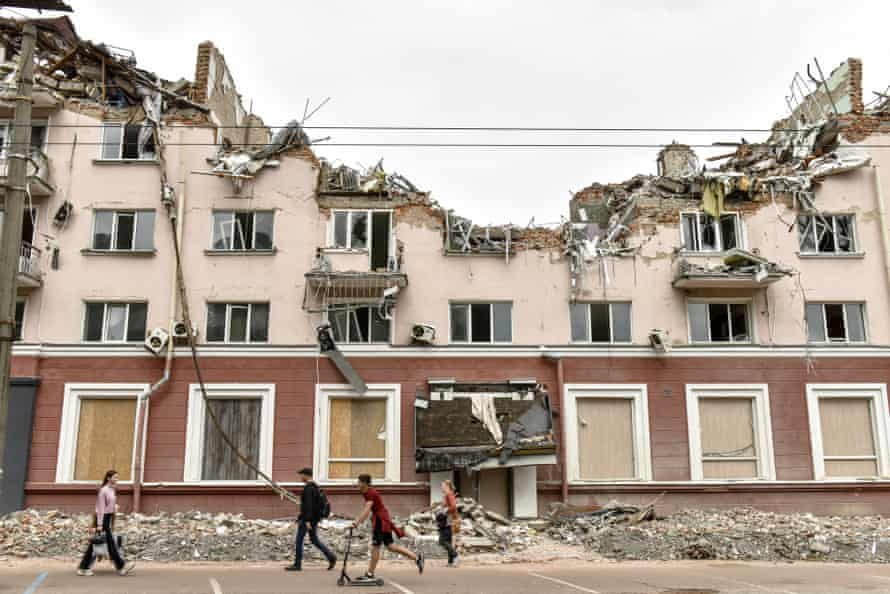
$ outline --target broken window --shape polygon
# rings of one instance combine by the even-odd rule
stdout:
[[[866,341],[864,313],[864,305],[860,303],[807,303],[806,308],[806,317],[808,341],[814,343],[830,342],[835,343],[861,343]]]
[[[738,213],[725,213],[717,219],[701,212],[694,212],[681,214],[681,224],[684,249],[693,252],[719,252],[741,247],[741,240],[740,225]]]
[[[818,403],[825,477],[874,477],[878,475],[877,445],[875,436],[874,399],[866,397],[859,398],[851,397],[836,398],[820,397]]]
[[[512,342],[512,302],[498,302],[496,303],[452,303],[450,307],[451,327],[451,342],[490,343],[505,343]]]
[[[213,211],[213,227],[212,250],[251,251],[271,250],[273,246],[273,229],[274,213],[270,211]]]
[[[333,235],[330,247],[345,249],[367,249],[369,238],[369,211],[334,211],[333,216]]]
[[[78,481],[100,481],[109,468],[117,469],[121,481],[131,481],[131,474],[136,403],[136,398],[107,398],[103,397],[89,398],[78,398],[79,412],[76,418],[76,432],[75,455],[72,479]]]
[[[339,344],[374,343],[390,343],[390,326],[391,320],[383,317],[379,308],[375,307],[357,307],[347,306],[338,308],[332,308],[328,310],[328,320],[331,325],[332,333],[334,341]]]
[[[155,215],[155,211],[121,211],[97,210],[94,214],[92,241],[91,249],[107,251],[127,251],[154,250],[153,242]]]
[[[823,215],[799,215],[797,220],[800,254],[831,254],[856,253],[856,245],[853,215]]]
[[[692,342],[727,342],[734,343],[751,341],[749,326],[748,304],[744,303],[715,303],[689,302],[688,307],[689,325]]]
[[[222,430],[234,443],[237,449],[254,465],[259,465],[261,425],[263,400],[259,398],[235,397],[237,398],[210,398],[206,405],[212,408]],[[233,450],[226,442],[214,423],[209,413],[205,412],[204,423],[201,480],[256,480],[256,474],[236,456]]]
[[[391,215],[390,211],[346,210],[333,211],[329,237],[329,247],[338,249],[361,250],[369,249],[370,265],[370,270],[388,270],[392,268],[390,255],[391,247]]]
[[[89,342],[142,342],[146,336],[147,303],[113,303],[87,302],[84,320],[83,340]]]
[[[154,160],[156,156],[153,135],[145,136],[145,142],[140,144],[139,139],[143,124],[133,124],[105,123],[103,127],[103,134],[101,148],[101,160]]]
[[[572,342],[631,343],[630,303],[617,303],[575,303],[570,305],[570,311],[572,335]]]
[[[269,303],[209,303],[207,321],[207,342],[243,343],[256,343],[269,342]]]
[[[15,312],[14,316],[15,324],[13,339],[15,341],[21,341],[23,336],[23,327],[25,308],[25,301],[21,300],[17,300],[15,304]]]
[[[45,146],[48,128],[46,122],[37,123],[32,121],[30,145],[32,149],[43,152]],[[0,122],[0,158],[6,158],[8,155],[9,147],[12,137],[13,122]],[[31,171],[33,166],[29,165],[28,171]]]
[[[338,398],[329,399],[329,441],[327,475],[329,479],[353,479],[360,474],[366,473],[377,479],[384,479],[386,474],[387,418],[387,399],[362,397],[352,398]]]

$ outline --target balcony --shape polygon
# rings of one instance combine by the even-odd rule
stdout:
[[[17,285],[21,288],[39,288],[42,284],[42,275],[40,265],[41,255],[41,251],[30,244],[26,242],[22,242],[20,250],[17,272]]]
[[[49,182],[49,165],[47,156],[38,149],[32,148],[30,154],[30,159],[27,166],[27,170],[30,184],[30,192],[32,197],[46,197],[50,196],[54,193],[55,189]],[[8,184],[8,170],[10,161],[4,151],[0,156],[0,184],[4,185]]]
[[[685,259],[681,259],[672,286],[681,289],[740,289],[755,290],[765,287],[791,275],[791,271],[754,253],[739,249],[730,249],[723,257],[722,264],[715,266],[706,266],[695,264]]]

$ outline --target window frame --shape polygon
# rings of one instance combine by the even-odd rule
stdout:
[[[205,311],[205,322],[204,326],[206,339],[207,344],[235,344],[239,345],[256,344],[267,344],[271,343],[271,305],[269,301],[262,302],[252,301],[233,302],[227,301],[207,301]],[[209,314],[211,305],[226,305],[226,310],[224,336],[224,340],[210,340],[209,325],[210,318]],[[234,342],[230,340],[231,327],[231,315],[233,306],[247,306],[246,333],[246,340]],[[266,327],[267,340],[263,341],[255,341],[251,339],[251,328],[253,317],[254,305],[266,305],[268,308],[267,329]]]
[[[258,468],[271,477],[273,468],[275,404],[276,385],[272,383],[213,383],[204,385],[209,399],[248,399],[260,399],[261,403]],[[206,404],[202,396],[200,384],[192,383],[189,387],[185,450],[183,473],[183,482],[207,485],[261,484],[263,479],[251,480],[202,480],[205,429],[206,423]]]
[[[400,460],[401,450],[401,384],[368,384],[368,391],[363,395],[357,394],[349,384],[316,384],[313,450],[313,464],[318,482],[335,485],[352,484],[356,478],[340,479],[331,479],[328,475],[330,440],[330,402],[332,398],[358,399],[363,398],[386,399],[387,424],[386,429],[385,479],[375,479],[375,484],[390,484],[399,483],[401,478]],[[362,459],[348,459],[358,461]]]
[[[718,249],[712,250],[706,250],[702,249],[701,242],[702,216],[711,216],[700,210],[685,210],[680,212],[680,249],[682,253],[689,254],[699,254],[716,255],[725,253],[727,250],[723,244],[723,236],[719,218],[723,216],[730,215],[734,217],[737,242],[736,248],[741,249],[745,249],[747,244],[745,232],[742,223],[740,212],[736,211],[728,211],[724,212],[718,217],[713,217],[714,223],[715,236],[719,244]],[[686,249],[686,236],[683,218],[690,215],[694,215],[698,232],[698,244],[697,249]]]
[[[629,483],[653,481],[649,422],[647,384],[565,384],[563,389],[564,407],[567,476],[569,483],[578,484]],[[634,441],[634,477],[629,479],[625,478],[613,479],[584,479],[580,477],[580,451],[577,427],[578,414],[577,403],[578,398],[628,399],[632,401],[632,433]]]
[[[688,298],[686,302],[687,335],[690,345],[714,345],[718,346],[733,345],[756,345],[758,341],[756,331],[756,326],[754,318],[752,314],[753,298]],[[732,334],[730,331],[730,340],[726,341],[714,341],[711,335],[710,324],[710,312],[708,307],[708,341],[693,340],[692,320],[689,309],[690,304],[724,305],[729,306],[735,304],[744,304],[746,307],[746,318],[748,326],[748,341],[736,341],[732,339]]]
[[[864,345],[869,343],[868,319],[865,302],[859,301],[842,302],[834,301],[809,301],[804,303],[804,314],[806,330],[807,335],[806,340],[807,344],[828,345]],[[843,313],[845,337],[843,340],[830,340],[828,332],[828,322],[825,307],[828,305],[840,305]],[[806,315],[806,308],[811,305],[819,305],[822,311],[822,328],[825,341],[810,341],[809,336],[809,320]],[[859,305],[861,314],[863,329],[863,341],[851,341],[849,335],[849,326],[847,310],[847,305]]]
[[[21,303],[22,309],[21,321],[16,320],[14,314],[14,320],[15,326],[13,336],[13,342],[24,342],[24,327],[27,314],[27,298],[21,297],[16,297],[15,304],[16,311]]]
[[[95,481],[74,480],[81,406],[82,399],[113,399],[132,398],[137,401],[137,413],[133,429],[135,433],[138,422],[138,396],[149,389],[149,383],[65,383],[64,390],[55,479],[55,483],[88,484],[95,484]],[[149,414],[149,399],[144,399],[143,404],[144,408],[143,423],[143,432],[147,426]],[[137,452],[134,450],[131,455],[130,477],[135,477],[135,464]],[[142,446],[139,455],[144,468],[146,440],[142,440]],[[120,482],[124,484],[133,484],[131,480]]]
[[[153,209],[118,209],[96,208],[92,212],[90,243],[89,251],[93,252],[106,253],[110,252],[122,254],[131,253],[152,253],[156,251],[155,242],[155,230],[157,218],[157,212]],[[112,226],[110,236],[110,248],[100,248],[96,247],[96,225],[97,213],[112,212]],[[131,240],[131,249],[115,248],[120,214],[133,214],[134,219]],[[136,248],[136,239],[141,218],[140,213],[147,213],[149,212],[153,214],[152,227],[151,231],[152,247],[148,248]]]
[[[136,158],[125,158],[123,155],[123,148],[126,137],[126,126],[146,126],[146,124],[141,124],[121,122],[115,122],[103,121],[101,125],[102,129],[99,145],[99,152],[98,161],[114,162],[118,161],[137,162],[158,162],[158,150],[156,146],[150,158],[140,156]],[[120,131],[120,138],[117,149],[117,157],[111,158],[104,156],[104,149],[107,144],[106,139],[106,130],[112,127],[117,127]]]
[[[5,119],[0,119],[0,131],[2,131],[2,146],[0,146],[0,159],[8,159],[8,146],[11,141],[12,129],[15,120]],[[46,130],[42,143],[36,147],[31,145],[31,149],[37,149],[45,155],[50,129],[49,118],[42,119],[35,119],[31,120],[32,137],[33,137],[33,127],[44,127]]]
[[[127,336],[129,331],[130,317],[130,305],[134,304],[146,306],[146,333],[149,329],[148,323],[149,315],[149,301],[103,301],[83,300],[81,331],[81,342],[87,344],[137,344],[145,340],[145,337],[139,340],[127,341]],[[126,314],[124,324],[123,334],[124,338],[121,340],[108,340],[105,338],[107,330],[109,305],[122,305],[126,306]],[[89,304],[99,304],[103,305],[103,316],[101,338],[100,340],[87,340],[86,333],[87,313]]]
[[[631,300],[616,300],[614,301],[577,301],[569,303],[569,320],[570,342],[576,344],[582,344],[603,345],[607,344],[626,345],[633,344],[633,305]],[[593,341],[591,331],[591,305],[608,305],[609,317],[609,327],[610,341]],[[613,309],[615,304],[622,305],[627,305],[629,310],[629,317],[628,321],[629,333],[629,340],[625,341],[616,341],[614,335],[614,316]],[[585,327],[587,338],[583,340],[575,340],[571,337],[572,305],[584,305],[586,310],[585,317]]]
[[[275,211],[271,209],[249,210],[229,209],[215,209],[211,211],[210,245],[209,251],[222,253],[258,252],[263,253],[275,251]],[[257,213],[272,214],[272,234],[271,239],[272,245],[268,248],[258,248],[254,247],[239,249],[235,249],[235,237],[234,233],[236,218],[236,214],[250,214],[252,221],[252,234],[250,242],[252,246],[256,246],[257,227],[256,220]],[[232,228],[231,247],[227,248],[215,248],[216,214],[231,214]]]
[[[368,253],[368,266],[371,266],[373,239],[373,213],[389,213],[389,238],[387,256],[388,261],[396,255],[395,222],[393,209],[359,209],[337,208],[332,210],[327,226],[325,251],[329,252],[356,253]],[[365,213],[367,217],[367,245],[363,248],[351,248],[352,240],[351,232],[352,226],[352,216],[354,212]],[[347,213],[347,244],[345,248],[335,245],[336,238],[336,213]]]
[[[847,384],[843,383],[807,383],[806,388],[806,397],[809,422],[814,479],[821,481],[846,482],[853,480],[880,480],[890,478],[890,445],[888,445],[888,429],[890,429],[890,412],[888,412],[887,385],[882,383]],[[875,457],[877,476],[871,477],[830,477],[825,475],[825,459],[822,436],[819,402],[822,397],[833,398],[871,398],[870,408],[875,444]],[[843,459],[852,459],[850,456]]]
[[[394,307],[391,313],[391,318],[387,320],[389,327],[388,333],[389,337],[387,341],[375,341],[371,340],[359,342],[352,341],[351,339],[344,341],[334,341],[339,345],[392,345],[395,325],[395,310]],[[338,310],[342,310],[342,307],[336,307],[330,308],[324,312],[324,320],[331,325],[333,338],[333,324],[331,324],[331,316],[332,311]],[[349,305],[345,308],[351,313],[346,315],[355,315],[350,312],[356,309],[366,308],[370,310],[377,309],[372,305]],[[368,333],[370,339],[372,335],[371,330],[372,321],[370,317],[374,312],[369,310]],[[347,317],[347,332],[351,335],[351,324],[348,323],[349,317]]]
[[[857,218],[855,213],[829,213],[809,214],[803,213],[797,215],[795,222],[798,244],[798,254],[803,256],[838,257],[847,257],[860,254],[859,247],[859,241],[857,225]],[[833,237],[834,251],[820,251],[818,237],[816,234],[816,218],[831,218],[832,233]],[[840,251],[838,248],[839,244],[837,240],[838,233],[837,228],[837,217],[850,217],[850,233],[852,244],[850,251]],[[812,232],[813,244],[816,248],[811,251],[804,251],[801,241],[801,233],[799,227],[801,217],[808,217],[813,219]]]
[[[776,476],[768,384],[686,384],[686,405],[691,478],[693,481],[712,482],[738,482],[771,481],[776,480]],[[757,469],[757,477],[732,479],[722,478],[705,478],[701,438],[701,429],[699,404],[701,399],[719,399],[721,398],[749,398],[752,402],[752,418],[754,422],[754,443],[757,447],[756,463]]]
[[[491,301],[448,301],[448,308],[449,344],[455,344],[472,346],[475,345],[506,345],[514,343],[514,335],[515,327],[513,314],[514,302],[510,300],[495,300]],[[472,305],[489,305],[490,331],[490,340],[486,341],[472,341]],[[495,340],[494,313],[494,304],[510,304],[510,335],[511,339],[509,341]],[[467,340],[463,341],[455,341],[452,334],[452,306],[465,306],[467,309]]]

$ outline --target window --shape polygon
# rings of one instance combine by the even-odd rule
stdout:
[[[207,342],[245,343],[268,342],[269,336],[269,303],[209,303],[208,307],[207,328]]]
[[[688,385],[686,389],[687,414],[689,435],[691,476],[693,480],[714,480],[775,479],[775,474],[772,447],[767,385]]]
[[[17,300],[15,304],[15,310],[14,317],[15,325],[13,339],[15,341],[21,341],[23,337],[23,328],[25,308],[25,301],[21,300]]]
[[[749,326],[748,303],[719,303],[689,302],[688,311],[691,342],[715,342],[746,343],[752,341]]]
[[[390,211],[358,210],[339,210],[333,212],[329,233],[329,247],[338,249],[359,250],[369,250],[370,270],[392,270],[396,267],[391,252],[391,215]]]
[[[271,250],[273,246],[273,227],[274,213],[270,211],[214,211],[213,216],[212,250],[231,250],[236,251],[257,250]]]
[[[105,123],[103,127],[103,135],[101,147],[101,160],[154,160],[156,156],[152,130],[150,126],[141,124],[133,124]]]
[[[382,317],[378,307],[344,307],[336,309],[329,309],[328,314],[328,319],[331,324],[334,341],[341,344],[358,343],[389,343],[391,330],[391,320]]]
[[[853,215],[799,215],[797,220],[800,254],[833,254],[852,253],[856,252],[856,242]]]
[[[97,210],[94,214],[92,241],[91,249],[95,250],[112,251],[131,251],[154,250],[153,237],[154,233],[155,211],[123,211]]]
[[[347,385],[319,384],[316,393],[316,402],[314,467],[318,478],[323,481],[354,481],[358,474],[369,473],[377,481],[396,482],[400,480],[399,450],[400,438],[400,385],[369,384],[367,393],[359,396]]]
[[[887,443],[888,408],[885,384],[808,384],[807,389],[807,402],[814,467],[815,480],[834,479],[878,478],[890,476],[890,460]]]
[[[864,314],[864,305],[860,303],[806,303],[806,318],[808,342],[815,343],[862,343],[866,341]]]
[[[147,389],[149,384],[65,384],[64,396],[56,473],[56,482],[87,481],[101,481],[106,471],[112,468],[117,470],[122,481],[132,480],[133,456],[133,440],[136,418],[136,401],[138,394]],[[148,408],[148,400],[143,404]],[[145,419],[148,413],[146,408]]]
[[[569,481],[579,481],[651,480],[651,468],[646,385],[625,384],[603,385],[568,384],[566,388],[565,412],[566,416],[566,439]]]
[[[32,121],[30,145],[32,149],[43,151],[46,141],[48,128],[46,122],[34,123]],[[0,158],[6,158],[8,154],[10,144],[12,140],[12,122],[0,122]],[[32,166],[29,166],[29,172]]]
[[[208,400],[222,430],[232,439],[236,448],[249,460],[264,473],[271,474],[272,470],[274,404],[275,384],[204,384]],[[199,384],[190,385],[184,475],[184,481],[257,481],[257,475],[236,456],[231,447],[224,441],[209,412]]]
[[[682,242],[685,250],[695,252],[719,252],[742,247],[739,217],[737,213],[724,213],[717,219],[707,214],[699,212],[682,213]]]
[[[115,303],[87,302],[85,308],[85,316],[83,340],[89,342],[142,342],[146,337],[147,303]]]
[[[454,303],[450,304],[451,328],[451,342],[490,343],[508,343],[512,341],[512,302],[500,302],[498,303]]]
[[[630,303],[572,303],[570,307],[572,342],[630,343],[631,339]]]

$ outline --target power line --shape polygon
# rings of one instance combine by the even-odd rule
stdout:
[[[622,132],[634,133],[655,132],[684,133],[730,133],[734,132],[765,133],[776,131],[770,128],[717,128],[625,127],[532,127],[510,126],[429,126],[391,125],[346,125],[310,125],[300,126],[305,130],[404,131],[483,132]],[[284,129],[289,125],[216,125],[207,123],[207,127],[223,129]],[[117,125],[119,121],[106,124],[48,124],[53,128],[103,128],[107,125]],[[810,128],[789,128],[779,130],[783,132],[800,132],[812,130]]]
[[[317,142],[312,144],[302,145],[308,148],[329,147],[430,148],[555,148],[560,149],[583,148],[601,148],[662,149],[671,143],[648,143],[644,144],[624,143],[477,143],[391,142],[346,143],[336,142]],[[721,143],[717,144],[684,144],[691,148],[705,148],[731,150],[739,146],[745,146],[739,143]],[[184,143],[164,142],[164,146],[203,147],[221,147],[220,143],[202,142]],[[881,148],[890,148],[890,144],[858,144],[853,145],[864,149]],[[63,141],[44,142],[45,146],[71,146],[76,143]],[[77,141],[77,146],[104,146],[109,143]],[[274,143],[245,143],[249,147],[279,146]],[[790,143],[790,146],[808,146],[804,141],[800,143]],[[776,146],[763,143],[749,143],[749,145]],[[11,148],[14,144],[10,143],[6,146]],[[293,145],[294,148],[300,145]]]

